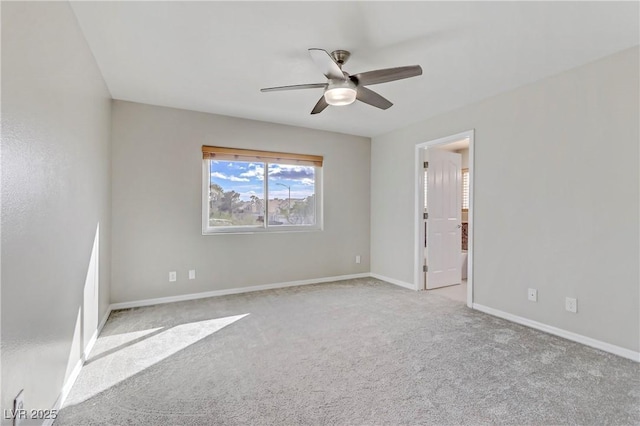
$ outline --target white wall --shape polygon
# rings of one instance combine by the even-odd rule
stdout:
[[[82,351],[95,331],[109,304],[110,162],[110,96],[68,3],[2,2],[2,272],[2,331],[1,409],[12,409],[13,398],[24,388],[26,409],[50,409],[59,395],[63,384],[80,359]]]
[[[202,113],[118,101],[114,101],[112,110],[113,174],[113,228],[112,303],[208,291],[369,272],[370,139],[366,138]],[[247,234],[243,235],[201,235],[202,145],[210,145],[323,155],[324,230],[319,232]],[[168,271],[178,271],[178,282],[168,282]],[[197,280],[187,280],[188,269],[196,269]],[[355,255],[362,255],[362,264],[355,264]]]
[[[639,64],[637,47],[530,85],[372,139],[372,197],[371,242],[372,272],[406,282],[413,283],[414,265],[414,148],[416,144],[475,128],[475,229],[474,302],[635,351],[640,350],[639,259]],[[578,297],[578,315],[564,311],[565,296]],[[527,287],[538,288],[539,303],[527,302]]]

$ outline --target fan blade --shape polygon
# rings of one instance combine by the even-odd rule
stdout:
[[[323,111],[328,105],[323,95],[316,104],[311,112],[312,115],[317,114]]]
[[[351,76],[351,80],[355,79],[359,85],[370,85],[383,83],[418,76],[422,74],[422,69],[418,64],[413,66],[408,66],[377,70],[356,74]]]
[[[338,65],[329,54],[329,53],[322,49],[312,48],[308,50],[312,58],[312,59],[326,77],[330,79],[339,80],[345,80],[345,77],[341,69]]]
[[[307,84],[293,85],[276,87],[266,88],[260,89],[261,92],[282,91],[291,90],[305,89],[320,88],[325,88],[327,85],[327,83],[317,83],[313,84]]]
[[[357,99],[360,101],[381,109],[386,110],[394,104],[388,100],[377,93],[373,91],[362,86],[358,86],[357,89]]]

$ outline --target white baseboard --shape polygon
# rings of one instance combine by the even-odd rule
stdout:
[[[77,379],[84,364],[84,359],[79,359],[73,369],[71,373],[65,382],[57,399],[52,408],[52,412],[59,412],[63,405],[65,400],[69,393],[73,385]],[[54,424],[55,419],[47,419],[41,424],[44,426],[50,426]]]
[[[359,278],[366,278],[371,275],[368,273],[354,274],[319,278],[278,283],[269,284],[246,287],[225,289],[182,295],[140,300],[128,302],[115,303],[110,305],[111,310],[127,309],[131,308],[147,306],[212,297],[275,289],[288,287],[322,283],[344,280]]]
[[[81,359],[79,359],[68,378],[65,382],[57,399],[52,408],[52,410],[58,411],[62,408],[67,397],[73,385],[77,379],[83,366],[87,360],[90,353],[97,340],[97,338],[101,332],[111,312],[111,308],[108,307],[107,311],[103,317],[88,343],[84,349]],[[55,420],[56,419],[48,419],[43,422],[42,426],[52,426]]]
[[[416,286],[414,284],[402,281],[392,278],[373,273],[370,273],[369,276],[398,286],[412,290],[416,290]]]
[[[479,304],[473,303],[473,309],[526,326],[532,328],[573,341],[610,353],[638,362],[640,362],[640,352],[636,352],[628,349],[604,342],[585,336],[555,327],[522,317],[502,311]]]
[[[98,325],[98,326],[85,348],[83,354],[83,359],[86,361],[97,340],[97,339],[101,332],[108,319],[111,312],[112,311],[111,306],[108,306],[107,311]]]

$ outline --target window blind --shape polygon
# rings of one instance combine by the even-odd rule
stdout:
[[[428,184],[427,180],[428,174],[427,170],[425,170],[424,173],[424,211],[427,212],[427,190]]]
[[[468,210],[469,208],[469,173],[468,169],[463,169],[462,172],[462,209],[464,210]]]
[[[261,162],[280,163],[319,167],[323,166],[323,156],[300,154],[241,149],[209,146],[202,146],[203,159],[230,161]]]

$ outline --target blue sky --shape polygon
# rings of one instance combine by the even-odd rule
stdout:
[[[210,161],[210,180],[222,187],[224,191],[235,191],[241,194],[241,199],[247,201],[253,194],[263,199],[264,163],[255,163],[220,161]],[[298,199],[307,197],[314,194],[314,167],[274,164],[269,164],[269,198],[278,198],[283,199],[288,198],[289,194],[288,188],[278,185],[280,183],[291,187],[291,197]]]

